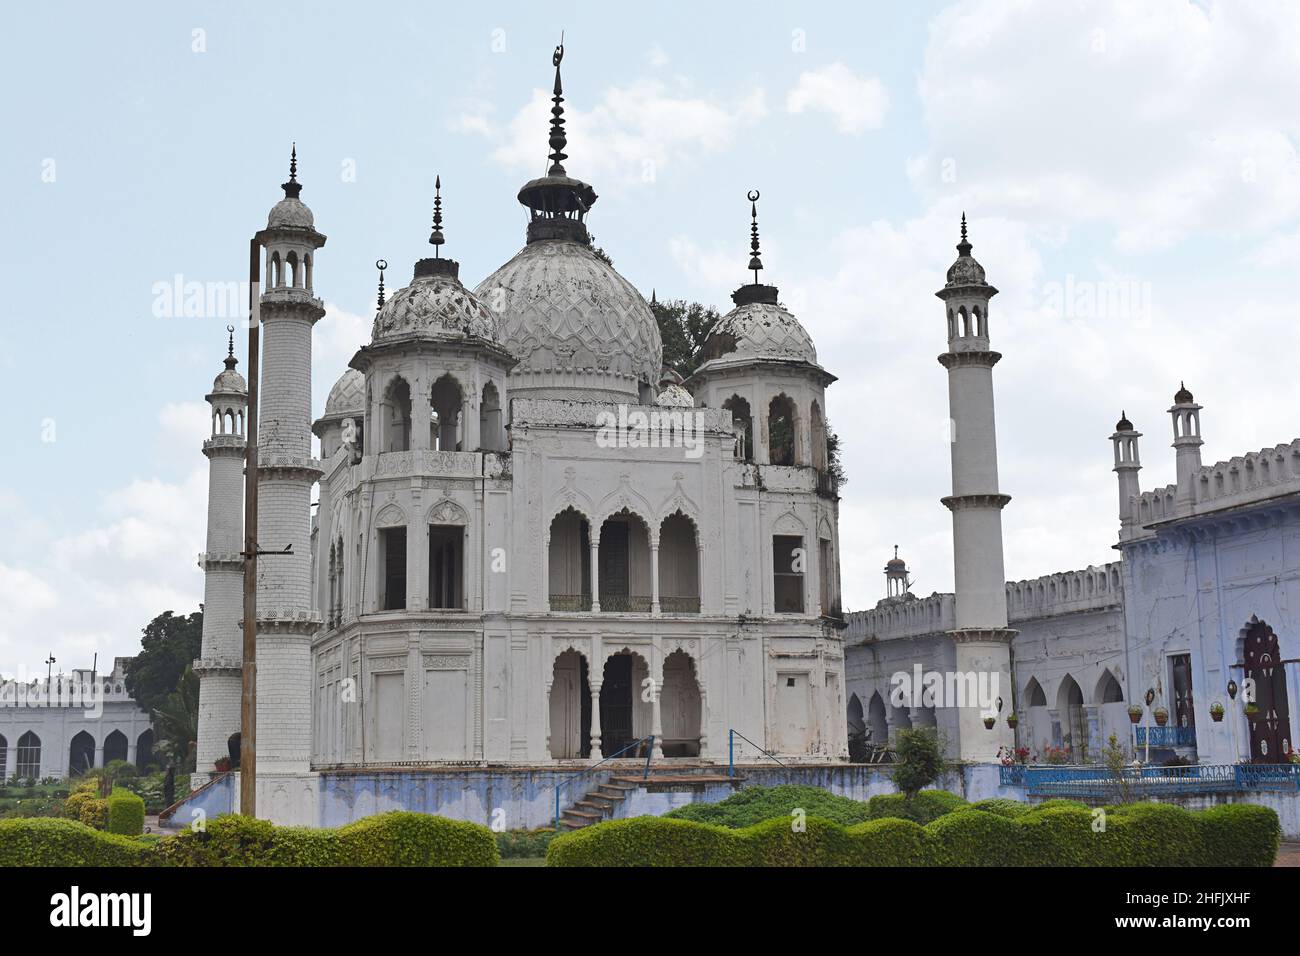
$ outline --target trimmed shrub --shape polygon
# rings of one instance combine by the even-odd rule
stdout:
[[[1031,811],[1047,810],[1060,808],[1085,809],[1090,809],[1087,804],[1080,801],[1061,798],[1053,798],[1037,804],[1028,805]]]
[[[276,829],[270,822],[232,814],[221,816],[206,822],[202,830],[191,827],[154,845],[149,863],[156,866],[203,867],[254,866],[270,865],[267,861],[270,857]]]
[[[547,866],[743,866],[749,864],[749,848],[740,831],[714,825],[663,817],[636,817],[605,822],[554,837],[547,850]]]
[[[1203,854],[1201,866],[1271,866],[1276,856],[1281,836],[1280,823],[1276,812],[1269,808],[1250,804],[1225,804],[1210,808],[1196,815],[1200,831]]]
[[[125,789],[115,788],[107,800],[107,822],[106,829],[111,833],[129,836],[138,836],[143,833],[145,810],[143,798]]]
[[[1093,832],[1093,813],[1084,806],[1056,806],[1024,813],[1018,819],[1022,836],[1022,861],[1025,865],[1074,867],[1095,865],[1103,850],[1104,833]]]
[[[1106,807],[1101,859],[1095,865],[1181,867],[1199,865],[1203,856],[1199,827],[1193,814],[1185,809],[1172,805],[1149,802]]]
[[[848,831],[854,843],[854,858],[851,865],[883,867],[923,865],[926,861],[925,829],[913,821],[894,818],[884,818],[852,826]]]
[[[977,810],[991,813],[1008,818],[1015,819],[1029,812],[1031,807],[1024,802],[1002,798],[989,798],[966,806],[956,808],[960,810]]]
[[[849,830],[833,822],[815,817],[807,817],[799,831],[794,830],[791,819],[771,819],[742,830],[737,834],[742,842],[748,846],[751,865],[768,867],[809,866],[823,867],[856,865],[857,845]]]
[[[926,860],[932,865],[945,866],[974,866],[1021,865],[1029,861],[1023,859],[1022,827],[1013,820],[992,813],[976,812],[954,812],[941,817],[925,827]]]
[[[873,796],[868,803],[868,819],[892,818],[907,819],[924,826],[942,816],[969,805],[963,797],[941,790],[922,790],[910,800],[900,793]]]
[[[25,819],[0,820],[0,867],[19,866],[71,867],[88,866],[118,867],[139,865],[147,851],[144,845],[127,837],[104,833],[75,821],[52,818],[31,818]]]
[[[92,795],[90,798],[80,803],[78,819],[80,823],[97,830],[103,830],[107,828],[108,816],[108,803],[106,799],[99,798]]]
[[[550,829],[543,830],[513,830],[496,833],[495,837],[499,853],[501,859],[515,859],[545,857],[548,845],[556,834]]]
[[[689,820],[735,828],[747,827],[774,818],[790,819],[793,810],[802,809],[808,817],[814,816],[845,825],[863,822],[871,818],[867,803],[836,795],[820,787],[800,785],[781,785],[774,787],[747,787],[716,803],[691,803],[663,814],[668,818]]]
[[[81,820],[83,808],[88,804],[98,799],[97,794],[94,789],[79,787],[71,792],[63,801],[60,815],[68,819]]]
[[[500,858],[494,834],[486,827],[478,824],[411,812],[395,811],[365,818],[337,829],[341,865],[351,866],[497,866]]]

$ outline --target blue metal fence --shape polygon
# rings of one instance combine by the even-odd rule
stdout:
[[[1196,746],[1196,731],[1194,727],[1169,726],[1135,727],[1137,747],[1142,747],[1146,745],[1149,735],[1151,747]]]
[[[1300,765],[1237,764],[1126,768],[1118,778],[1109,768],[1098,766],[1004,766],[1000,768],[1000,783],[1004,786],[1023,786],[1029,795],[1048,796],[1112,797],[1125,789],[1139,795],[1257,790],[1300,790]]]

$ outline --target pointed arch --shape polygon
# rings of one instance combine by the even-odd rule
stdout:
[[[771,399],[768,410],[768,441],[769,463],[775,465],[794,465],[800,463],[797,406],[791,397],[783,392]]]
[[[701,690],[697,676],[695,659],[683,649],[677,648],[664,659],[663,672],[663,683],[660,693],[662,731],[663,735],[662,748],[665,757],[698,757],[700,753],[703,704]]]
[[[1045,692],[1035,677],[1031,676],[1026,684],[1024,689],[1023,698],[1027,707],[1046,707],[1047,702]]]
[[[548,528],[547,541],[548,606],[551,611],[591,611],[590,539],[591,526],[587,516],[579,509],[571,505],[554,515]]]
[[[591,699],[588,657],[573,648],[567,648],[554,657],[549,688],[549,714],[550,724],[549,753],[555,759],[570,759],[585,758],[590,755]]]
[[[103,764],[106,766],[115,760],[126,761],[129,750],[128,740],[125,734],[120,730],[114,730],[104,739],[103,748]]]
[[[698,613],[700,609],[700,549],[698,527],[693,519],[678,509],[663,519],[658,530],[658,564],[660,605],[663,613]]]
[[[1121,685],[1109,668],[1105,668],[1097,683],[1094,696],[1095,703],[1100,704],[1124,703],[1124,695]]]
[[[753,416],[749,403],[738,394],[734,394],[722,403],[722,408],[731,411],[735,441],[733,452],[734,457],[741,461],[750,462],[754,461]]]

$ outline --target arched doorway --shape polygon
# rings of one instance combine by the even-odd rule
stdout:
[[[867,717],[867,740],[873,744],[883,747],[888,741],[888,722],[885,704],[880,694],[876,691],[869,702]]]
[[[241,732],[237,732],[228,738],[227,744],[228,752],[232,768],[238,768],[240,764],[241,746]]]
[[[587,658],[573,650],[566,650],[557,657],[554,663],[549,705],[550,709],[550,754],[555,759],[589,758],[591,735],[591,698]]]
[[[699,565],[697,530],[693,521],[678,510],[665,518],[660,526],[658,567],[661,611],[666,614],[700,613]]]
[[[1284,755],[1290,748],[1290,730],[1289,701],[1284,667],[1282,663],[1278,639],[1272,628],[1264,622],[1253,617],[1244,634],[1243,650],[1244,676],[1254,682],[1254,696],[1257,712],[1247,718],[1248,724],[1251,762],[1259,763],[1284,763]]]
[[[136,748],[136,767],[143,772],[154,763],[154,749],[155,739],[153,729],[147,729],[138,736]]]
[[[848,732],[851,737],[857,735],[866,735],[866,725],[863,707],[857,694],[853,692],[850,696],[847,707]]]
[[[1060,724],[1060,744],[1069,751],[1072,762],[1080,762],[1085,757],[1088,741],[1087,723],[1083,708],[1084,700],[1081,689],[1073,677],[1067,674],[1062,680],[1058,693],[1057,706]]]
[[[556,515],[551,523],[548,552],[548,608],[554,612],[591,610],[590,539],[589,524],[585,516],[571,507]]]
[[[698,757],[700,753],[701,719],[701,697],[693,660],[685,651],[676,650],[664,660],[663,685],[660,692],[661,718],[663,738],[661,744],[664,757]]]
[[[116,760],[126,761],[128,753],[128,741],[126,736],[121,730],[115,730],[105,738],[103,752],[103,760],[105,766]]]
[[[92,736],[86,731],[81,731],[72,738],[69,750],[69,776],[77,776],[94,767],[95,747],[95,742]]]
[[[649,702],[643,702],[639,691],[648,676],[648,669],[643,658],[629,650],[610,655],[605,662],[600,694],[600,727],[601,755],[607,758],[618,754],[636,740],[648,735]],[[639,755],[639,747],[620,755],[631,758]]]
[[[600,528],[597,577],[600,609],[605,612],[633,612],[648,613],[651,609],[650,539],[648,526],[640,516],[625,508],[606,519]]]

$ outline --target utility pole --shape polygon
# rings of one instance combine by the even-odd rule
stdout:
[[[247,414],[245,483],[242,671],[240,757],[240,814],[249,817],[256,817],[256,665],[258,477],[257,473],[260,313],[260,245],[256,238],[250,240],[249,259],[248,410]]]

